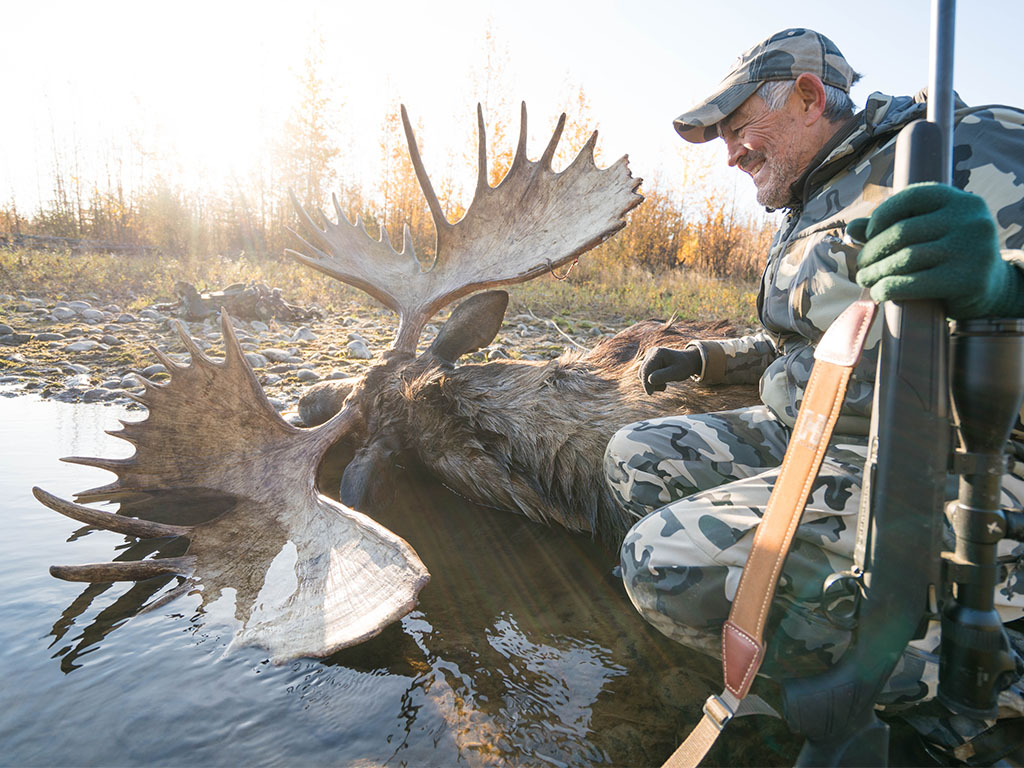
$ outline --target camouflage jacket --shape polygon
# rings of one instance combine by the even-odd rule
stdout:
[[[921,97],[891,97],[876,92],[869,97],[865,108],[835,135],[794,188],[799,200],[786,216],[771,245],[757,303],[762,330],[741,338],[693,342],[705,362],[699,379],[705,383],[752,383],[759,380],[761,399],[783,422],[793,425],[812,366],[814,344],[843,309],[862,294],[854,279],[858,247],[843,239],[847,221],[867,215],[891,192],[896,135],[906,123],[925,116],[926,106]],[[958,102],[954,135],[954,185],[984,197],[996,221],[1004,257],[1024,268],[1024,141],[1024,111],[1004,106],[968,108]],[[868,432],[880,333],[876,322],[860,362],[851,378],[836,432],[861,435]]]

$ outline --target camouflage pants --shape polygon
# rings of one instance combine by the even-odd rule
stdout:
[[[622,546],[622,575],[631,600],[646,619],[667,636],[715,656],[719,655],[720,629],[728,614],[756,528],[766,507],[791,433],[764,405],[725,412],[662,418],[632,424],[615,433],[604,456],[607,481],[620,503],[640,519],[628,533]],[[851,567],[867,437],[835,436],[824,459],[783,570],[766,633],[768,644],[762,674],[776,678],[816,674],[832,664],[850,643],[850,633],[833,626],[819,609],[820,590],[826,576]],[[926,637],[909,645],[883,693],[883,702],[891,711],[933,697],[937,688],[937,625]],[[995,598],[1004,621],[1024,616],[1024,564],[1019,560],[1007,568]],[[1017,465],[1014,475],[1005,477],[1003,505],[1021,508],[1024,494],[1023,466]],[[1005,695],[1008,708],[1024,713],[1019,689]],[[1024,546],[1003,541],[1005,551],[1024,555]]]

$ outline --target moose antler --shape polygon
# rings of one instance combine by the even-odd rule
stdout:
[[[344,411],[316,429],[295,429],[276,414],[247,363],[226,313],[222,313],[226,360],[217,363],[204,355],[180,325],[176,328],[191,356],[190,365],[179,365],[157,350],[152,350],[172,374],[167,385],[148,382],[138,400],[150,410],[147,418],[109,433],[135,445],[136,453],[128,459],[68,458],[64,461],[108,469],[118,477],[113,483],[78,494],[80,500],[106,499],[125,492],[177,488],[209,489],[234,496],[234,507],[219,518],[194,526],[168,525],[106,512],[66,501],[35,487],[34,494],[46,506],[89,525],[142,538],[187,536],[191,543],[182,557],[50,568],[52,574],[63,579],[98,582],[142,579],[161,574],[179,574],[201,588],[205,606],[231,588],[235,593],[235,616],[241,623],[234,644],[263,646],[277,663],[301,656],[324,656],[377,634],[384,626],[411,611],[429,575],[414,551],[402,539],[363,515],[320,495],[315,488],[315,469],[324,452],[352,425],[353,411]]]
[[[305,264],[365,291],[399,315],[399,327],[393,349],[413,353],[422,327],[439,309],[458,298],[476,290],[524,281],[564,264],[610,237],[625,225],[624,215],[644,199],[635,192],[641,181],[631,176],[626,155],[603,171],[594,162],[595,131],[570,166],[557,174],[550,165],[567,116],[563,113],[539,161],[530,161],[526,155],[527,116],[525,102],[521,108],[521,129],[513,163],[498,187],[490,187],[487,178],[486,139],[482,108],[478,105],[479,158],[477,184],[473,202],[458,223],[448,222],[424,168],[405,107],[400,108],[413,166],[433,217],[436,233],[435,259],[429,269],[421,269],[406,225],[401,251],[395,251],[382,225],[378,239],[371,238],[359,216],[350,224],[334,197],[337,224],[322,215],[323,227],[318,226],[292,195],[308,238],[299,235],[310,254],[289,250],[290,254]]]

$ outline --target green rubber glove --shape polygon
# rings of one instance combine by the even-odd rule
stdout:
[[[880,204],[869,218],[852,219],[847,226],[848,236],[865,244],[858,256],[857,282],[868,289],[874,301],[920,299],[936,299],[944,302],[947,315],[954,319],[1003,316],[1024,317],[1024,273],[1002,259],[995,224],[982,197],[945,185],[934,183],[920,183],[909,186]]]

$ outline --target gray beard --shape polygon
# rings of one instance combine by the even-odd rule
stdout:
[[[793,182],[800,176],[800,170],[790,158],[783,158],[773,157],[766,160],[766,166],[769,172],[768,178],[765,184],[757,189],[756,199],[759,204],[769,209],[778,209],[786,207],[791,203],[793,195],[791,187]]]

